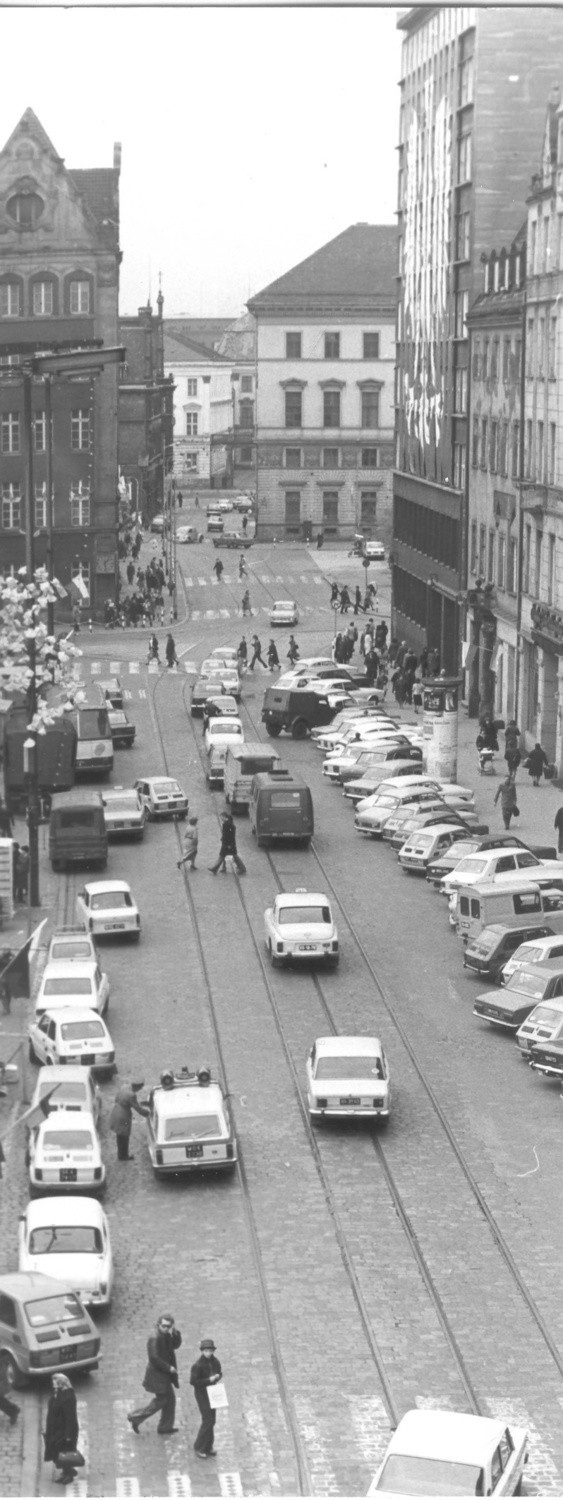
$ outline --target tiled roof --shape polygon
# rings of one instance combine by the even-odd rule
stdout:
[[[181,340],[172,335],[167,331],[166,320],[164,320],[164,359],[166,364],[189,363],[226,365],[230,362],[210,347],[190,339]]]
[[[356,224],[351,226],[249,300],[247,304],[252,313],[277,309],[297,310],[304,305],[313,309],[316,302],[324,307],[333,300],[335,308],[344,301],[352,306],[355,301],[364,305],[373,299],[375,303],[395,305],[396,296],[397,254],[397,228],[393,225]]]
[[[112,168],[101,168],[99,169],[77,169],[69,170],[68,175],[83,198],[98,227],[108,239],[118,242],[119,236],[119,172]]]
[[[168,333],[180,343],[187,341],[191,344],[201,345],[214,350],[225,330],[229,327],[233,320],[229,318],[189,318],[164,318],[164,325],[165,337]]]

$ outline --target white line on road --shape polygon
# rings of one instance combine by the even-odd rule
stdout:
[[[117,1500],[134,1500],[141,1494],[139,1481],[136,1477],[128,1476],[120,1476],[116,1478],[116,1494]]]
[[[241,1476],[236,1470],[231,1472],[219,1472],[218,1477],[221,1495],[226,1496],[243,1496],[243,1490]]]
[[[183,1497],[187,1497],[191,1496],[191,1483],[188,1474],[175,1470],[170,1470],[167,1477],[168,1487],[168,1493],[172,1500],[183,1500]]]
[[[140,669],[140,665],[138,661],[129,661],[129,673],[132,675],[138,674]]]
[[[91,666],[91,675],[99,675],[101,672],[101,662],[92,661]]]
[[[295,1401],[295,1412],[307,1452],[307,1461],[312,1483],[314,1495],[335,1495],[339,1493],[338,1483],[326,1453],[314,1411],[308,1401],[298,1397]]]

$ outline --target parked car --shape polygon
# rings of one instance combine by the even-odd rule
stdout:
[[[58,1371],[95,1370],[98,1366],[101,1340],[91,1317],[70,1285],[42,1273],[17,1271],[0,1276],[0,1361],[10,1386],[23,1387],[34,1377],[50,1375]]]
[[[537,1005],[521,1025],[516,1034],[516,1041],[522,1058],[526,1061],[530,1061],[536,1044],[542,1046],[560,1041],[563,1035],[563,997],[559,998],[552,998]]]
[[[206,779],[208,784],[211,789],[223,788],[224,784],[224,780],[225,766],[227,754],[227,746],[212,748],[209,754],[208,763],[206,771]]]
[[[499,1420],[448,1410],[424,1408],[408,1411],[399,1422],[368,1492],[368,1496],[444,1496],[465,1495],[502,1496],[519,1494],[528,1453],[528,1438],[525,1430]]]
[[[331,1118],[362,1118],[388,1120],[390,1107],[390,1088],[388,1063],[380,1041],[375,1036],[330,1036],[316,1038],[307,1060],[307,1100],[310,1119],[315,1123]]]
[[[116,1069],[114,1045],[106,1024],[100,1015],[87,1006],[73,1008],[66,1007],[58,1011],[47,1010],[40,1015],[30,1027],[29,1056],[31,1061],[38,1064],[63,1065],[67,1064],[84,1066],[99,1074],[112,1075]],[[49,1076],[53,1070],[49,1067]]]
[[[89,1066],[71,1063],[59,1064],[53,1063],[49,1066],[40,1069],[31,1101],[31,1108],[36,1108],[48,1094],[48,1113],[59,1110],[84,1111],[91,1114],[97,1126],[101,1118],[102,1099],[99,1087],[92,1074]]]
[[[139,941],[141,922],[140,914],[128,883],[120,880],[89,882],[78,892],[76,899],[76,910],[77,918],[88,931],[103,936],[128,936],[134,941]]]
[[[205,731],[204,738],[205,748],[209,754],[213,748],[226,747],[231,743],[243,743],[244,735],[241,719],[237,717],[226,718],[218,717],[210,720]]]
[[[84,1112],[56,1111],[30,1133],[27,1151],[31,1194],[70,1193],[88,1191],[99,1194],[104,1190],[106,1173],[102,1159],[100,1143],[92,1116]]]
[[[385,550],[383,544],[379,541],[374,539],[365,541],[362,555],[371,561],[385,561]]]
[[[35,1018],[41,1016],[43,1012],[79,1007],[97,1011],[100,1015],[105,1014],[109,1003],[110,988],[108,975],[102,970],[98,962],[90,960],[64,959],[46,965],[40,983],[35,1002]]]
[[[212,1077],[210,1069],[201,1068],[193,1074],[186,1067],[176,1076],[171,1070],[161,1073],[160,1084],[150,1091],[147,1134],[150,1159],[156,1176],[175,1174],[182,1175],[200,1172],[233,1171],[237,1160],[237,1144],[227,1096],[218,1077]]]
[[[165,527],[165,518],[163,514],[159,513],[152,518],[150,526],[150,531],[155,534],[163,534]]]
[[[518,944],[503,966],[500,981],[503,985],[508,984],[513,973],[519,969],[537,963],[544,963],[552,959],[559,958],[563,959],[563,934],[550,932],[547,928],[541,930],[537,928],[526,939],[521,929],[518,930]]]
[[[543,964],[534,964],[516,971],[512,976],[507,986],[483,993],[476,998],[472,1014],[493,1024],[516,1032],[537,1004],[563,994],[563,960],[559,958]]]
[[[308,962],[320,959],[327,967],[335,968],[339,961],[339,945],[337,929],[333,916],[329,899],[325,894],[298,889],[292,892],[280,892],[264,913],[264,929],[266,946],[272,968],[288,964],[295,960]]]
[[[408,874],[416,873],[425,875],[429,859],[435,855],[437,851],[441,851],[463,836],[464,830],[451,825],[438,823],[429,829],[423,829],[412,834],[403,844],[398,853],[399,861],[404,871]]]
[[[276,600],[272,606],[270,612],[270,626],[297,626],[299,619],[299,615],[296,602],[292,600]]]
[[[120,708],[108,708],[108,717],[112,741],[114,748],[132,748],[136,735],[136,728],[129,719],[124,709]]]
[[[523,928],[493,922],[482,929],[478,935],[468,941],[463,950],[463,965],[472,971],[498,985],[507,983],[515,968],[525,967],[528,962],[543,961],[544,957],[559,955],[563,958],[563,937],[550,935],[549,940],[556,943],[555,954],[549,951],[537,958],[532,956],[539,950],[549,930],[547,926],[535,924]],[[523,955],[521,961],[512,968],[513,962],[519,952]]]
[[[67,961],[91,961],[99,964],[99,953],[91,933],[86,933],[82,927],[76,926],[66,926],[55,929],[51,937],[48,945],[46,962],[48,966],[51,962]]]
[[[50,1197],[30,1202],[19,1220],[18,1243],[18,1267],[21,1272],[43,1272],[75,1290],[83,1306],[109,1307],[113,1286],[113,1261],[108,1220],[100,1204],[89,1196],[76,1196],[67,1198]]]
[[[137,788],[112,787],[104,790],[102,796],[104,815],[108,838],[133,838],[139,841],[144,837],[146,818],[145,804]]]
[[[149,820],[155,820],[159,818],[178,818],[183,821],[187,816],[188,810],[188,796],[175,778],[159,776],[137,778],[134,784],[134,788],[139,794]]]

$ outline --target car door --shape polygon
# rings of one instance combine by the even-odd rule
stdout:
[[[109,1001],[109,983],[107,974],[101,971],[98,965],[95,971],[95,981],[98,998],[97,1003],[97,1008],[100,1014],[104,1015]]]
[[[52,1023],[45,1013],[38,1023],[35,1034],[34,1040],[34,1044],[37,1055],[41,1060],[45,1062],[48,1056],[52,1058],[52,1052],[49,1052],[48,1034],[49,1028]]]
[[[514,870],[516,869],[516,860],[514,855],[502,855],[495,860],[493,868],[493,875],[499,874]]]

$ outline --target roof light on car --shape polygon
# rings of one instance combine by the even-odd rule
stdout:
[[[205,1065],[197,1071],[197,1079],[200,1086],[205,1087],[209,1085],[211,1081],[211,1068],[207,1065]]]

